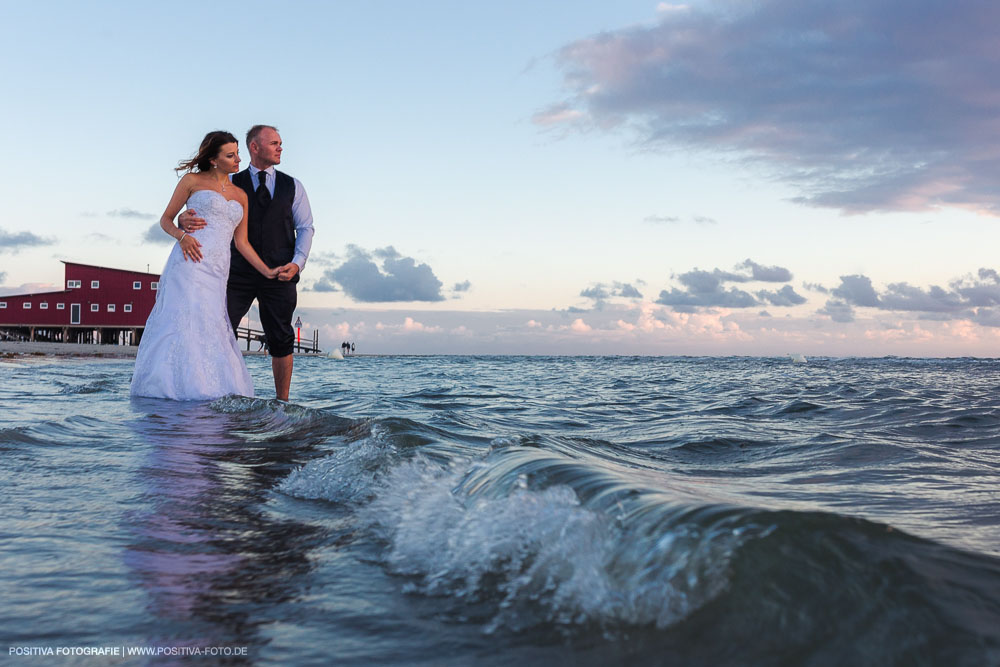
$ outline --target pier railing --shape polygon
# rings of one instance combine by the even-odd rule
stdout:
[[[266,351],[266,341],[263,331],[246,326],[241,326],[236,329],[236,334],[237,340],[246,340],[246,349],[249,351]],[[321,351],[319,347],[319,334],[318,330],[313,330],[311,339],[297,339],[292,350],[296,353],[310,353],[317,354]]]

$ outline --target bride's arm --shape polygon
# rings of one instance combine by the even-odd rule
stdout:
[[[241,221],[234,231],[234,242],[237,249],[243,256],[255,269],[268,278],[274,278],[277,273],[277,269],[272,269],[265,264],[251,245],[248,240],[247,223],[248,225],[248,203],[246,193],[241,189],[237,189],[237,197],[243,208],[243,216]]]
[[[189,259],[198,263],[202,258],[201,245],[198,240],[179,229],[173,221],[189,197],[193,178],[190,174],[185,174],[178,183],[165,210],[160,219],[160,226],[165,232],[179,242],[185,261]]]

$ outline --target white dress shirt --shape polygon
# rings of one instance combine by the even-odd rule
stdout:
[[[310,251],[314,233],[312,213],[308,198],[302,183],[297,179],[293,177],[295,191],[292,206],[293,222],[296,230],[295,251],[292,261],[299,267],[300,274],[304,268]],[[276,179],[274,166],[266,168],[265,184],[273,198]],[[251,164],[249,168],[254,191],[259,187],[259,175],[261,171]]]

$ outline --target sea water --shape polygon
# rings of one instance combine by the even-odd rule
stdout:
[[[204,403],[129,398],[131,361],[33,358],[0,362],[0,660],[17,664],[62,650],[63,661],[81,664],[176,664],[198,655],[201,664],[529,665],[574,664],[795,665],[1000,664],[1000,360],[812,359],[807,363],[755,358],[407,357],[297,358],[290,404],[274,402],[267,359],[247,359],[261,399],[230,397]]]

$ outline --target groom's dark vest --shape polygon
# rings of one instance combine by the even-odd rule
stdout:
[[[261,206],[256,195],[249,170],[244,170],[233,177],[232,182],[242,188],[247,194],[249,207],[247,229],[249,242],[264,262],[271,267],[276,267],[292,262],[295,250],[295,229],[292,211],[295,189],[294,179],[285,173],[275,171],[276,179],[272,200],[266,208]],[[243,257],[233,243],[231,247],[231,275],[238,275],[242,277],[265,279]],[[292,281],[298,282],[298,274]]]

